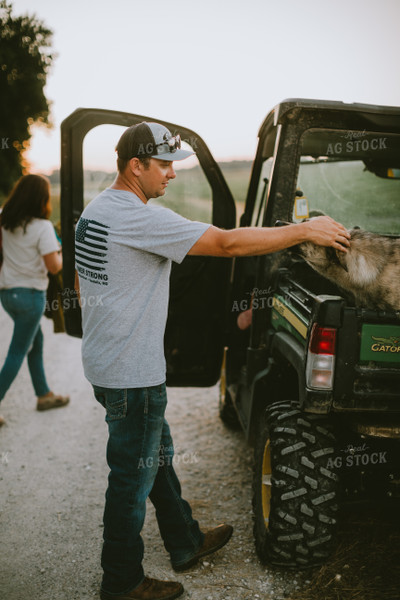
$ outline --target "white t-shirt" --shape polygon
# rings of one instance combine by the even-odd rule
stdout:
[[[159,385],[165,381],[166,371],[163,342],[168,308],[171,261],[180,263],[192,247],[211,225],[190,221],[164,207],[143,203],[134,193],[108,188],[93,200],[84,210],[76,228],[75,247],[76,267],[79,275],[83,326],[82,354],[85,375],[92,384],[110,388],[133,388]]]
[[[2,227],[3,262],[0,272],[0,288],[31,288],[39,290],[46,290],[48,285],[48,279],[46,266],[42,257],[47,254],[58,251],[60,247],[52,223],[46,219],[33,218],[28,224],[24,233],[23,227],[18,227],[12,232]]]

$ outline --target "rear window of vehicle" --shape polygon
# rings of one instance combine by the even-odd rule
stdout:
[[[302,157],[300,162],[297,183],[297,200],[295,204],[293,215],[294,220],[323,213],[329,215],[349,228],[357,226],[363,229],[381,234],[400,235],[400,135],[396,135],[361,131],[349,131],[309,130],[302,137]]]

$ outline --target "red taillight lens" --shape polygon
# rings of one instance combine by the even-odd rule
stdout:
[[[336,329],[332,328],[322,327],[314,324],[311,335],[310,340],[309,347],[309,351],[315,354],[335,355],[336,334]]]
[[[336,329],[333,328],[323,327],[314,324],[310,337],[306,368],[306,379],[307,385],[310,389],[323,390],[331,390],[333,386],[335,359]]]

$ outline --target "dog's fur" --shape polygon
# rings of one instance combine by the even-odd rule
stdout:
[[[348,232],[351,234],[350,247],[347,253],[341,252],[329,247],[317,246],[310,242],[300,244],[298,248],[300,253],[310,266],[343,289],[349,291],[353,294],[357,306],[368,307],[373,309],[394,310],[400,310],[400,238],[392,238],[357,229],[353,229]]]

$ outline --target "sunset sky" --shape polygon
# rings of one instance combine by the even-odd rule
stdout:
[[[216,159],[253,158],[256,146],[258,128],[271,108],[285,98],[298,97],[400,106],[400,0],[394,0],[246,0],[176,0],[147,2],[135,0],[12,0],[14,14],[35,14],[54,32],[53,49],[57,56],[47,80],[46,94],[52,105],[53,129],[34,128],[29,159],[34,170],[47,173],[60,165],[60,122],[78,107],[94,107],[126,111],[173,122],[194,129],[206,142]],[[108,126],[99,128],[88,134],[85,144],[85,167],[113,171],[115,164],[115,144],[122,130]]]

